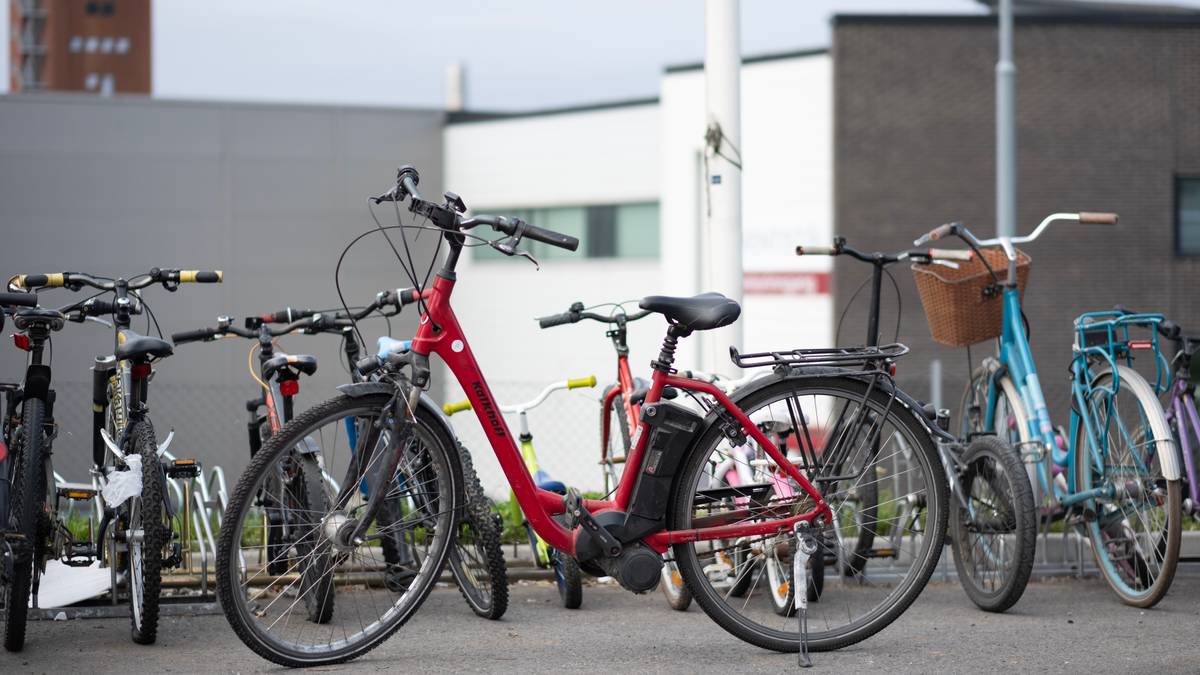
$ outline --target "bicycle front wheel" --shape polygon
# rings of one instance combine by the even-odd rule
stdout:
[[[465,488],[465,504],[455,543],[450,553],[449,566],[462,595],[473,612],[483,618],[498,620],[506,612],[508,600],[508,580],[498,526],[491,507],[491,502],[485,494],[474,469],[470,453],[460,443],[459,454],[462,463]]]
[[[1155,605],[1165,596],[1172,582],[1178,560],[1181,537],[1181,480],[1164,476],[1163,465],[1173,463],[1175,448],[1162,408],[1148,383],[1133,368],[1118,366],[1116,381],[1110,368],[1105,368],[1093,379],[1090,398],[1086,401],[1096,436],[1087,440],[1079,415],[1072,415],[1072,435],[1077,491],[1102,490],[1093,503],[1085,508],[1084,526],[1102,575],[1124,603],[1145,608]]]
[[[1025,466],[1013,447],[993,435],[978,437],[968,447],[963,455],[959,482],[965,502],[953,499],[948,531],[958,578],[966,593],[977,606],[986,611],[1002,612],[1013,606],[1023,594],[1033,569],[1037,530],[1036,507]]]
[[[431,591],[446,562],[461,502],[462,478],[456,444],[434,414],[419,406],[412,434],[393,440],[390,392],[356,398],[341,396],[314,407],[287,424],[264,445],[240,478],[227,511],[218,551],[217,578],[223,612],[239,638],[260,656],[288,667],[327,665],[352,659],[379,645],[413,615]],[[273,476],[282,487],[313,484],[296,480],[297,456],[310,457],[331,476],[341,476],[341,488],[325,507],[297,497],[289,503],[310,505],[306,514],[298,507],[287,510],[304,518],[287,517],[285,545],[287,568],[283,574],[270,574],[271,560],[264,555],[269,540],[260,515],[256,514],[256,499]],[[347,541],[337,534],[363,516],[369,499],[362,485],[386,485],[383,506],[358,541]],[[327,590],[331,578],[337,609],[328,616],[310,613]],[[388,561],[383,542],[398,543],[405,555]],[[385,479],[380,473],[391,458],[399,461],[396,471]],[[312,594],[318,594],[318,602],[307,601]]]
[[[854,576],[824,575],[822,569],[808,570],[822,575],[821,588],[810,588],[817,601],[809,605],[809,648],[830,651],[866,639],[895,620],[917,597],[933,572],[941,552],[947,523],[947,490],[941,464],[927,430],[897,399],[857,377],[806,376],[781,378],[736,399],[739,406],[759,428],[786,429],[818,463],[811,477],[834,512],[848,514],[854,537],[863,526],[875,533],[871,550],[853,551],[872,561]],[[674,544],[674,558],[695,599],[710,617],[738,638],[767,649],[795,652],[800,648],[796,621],[777,611],[782,584],[770,589],[768,558],[777,558],[777,571],[793,564],[788,534]],[[763,450],[735,451],[720,428],[713,427],[695,443],[679,474],[668,522],[670,530],[687,530],[707,524],[729,525],[778,519],[781,514],[810,512],[814,504],[801,489],[783,489],[772,483],[732,486],[723,480],[730,459],[752,462],[762,458]],[[808,562],[842,556],[835,525],[827,524],[816,532],[820,549]],[[856,497],[864,485],[874,485],[877,498],[866,503]],[[742,560],[731,576],[727,559]]]

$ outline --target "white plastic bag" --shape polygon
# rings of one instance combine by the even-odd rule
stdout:
[[[142,456],[132,453],[125,456],[124,461],[128,467],[128,471],[114,471],[109,474],[108,481],[102,489],[102,496],[110,508],[115,508],[122,504],[131,497],[140,496],[143,487],[142,474]]]

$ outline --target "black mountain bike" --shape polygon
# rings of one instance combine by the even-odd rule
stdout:
[[[947,432],[949,421],[948,412],[934,410],[930,404],[916,407],[931,422],[952,496],[947,533],[952,548],[958,578],[968,596],[984,611],[1003,612],[1018,602],[1031,576],[1036,544],[1037,514],[1028,474],[1018,450],[992,433],[969,433],[962,443]],[[831,247],[797,246],[797,255],[844,255],[871,265],[867,344],[870,348],[879,344],[881,287],[886,268],[896,263],[953,264],[957,260],[969,260],[971,252],[941,249],[915,249],[892,254],[859,252],[839,237]],[[854,529],[849,572],[860,573],[870,558],[880,556],[874,539],[886,537],[868,522]],[[858,495],[873,504],[880,498],[873,487]]]
[[[287,309],[246,318],[241,328],[226,317],[219,318],[217,326],[175,334],[175,344],[235,336],[258,340],[260,374],[255,378],[263,388],[263,396],[246,402],[250,416],[248,427],[251,457],[294,418],[294,400],[299,391],[299,376],[315,373],[318,363],[314,356],[284,354],[273,344],[276,338],[291,334],[334,334],[342,337],[346,363],[356,382],[366,382],[355,366],[363,349],[353,324],[370,316],[390,318],[412,301],[412,293],[400,290],[380,292],[371,304],[354,310]],[[321,467],[321,445],[316,439],[308,438],[293,447],[287,459],[263,486],[257,501],[266,516],[262,546],[268,576],[285,584],[297,577],[311,623],[328,623],[332,617],[335,602],[330,552],[314,550],[311,536],[303,536],[318,524],[309,522],[310,514],[326,512],[333,495],[341,491],[341,485]],[[470,462],[469,452],[459,445],[468,497],[455,547],[449,562],[451,572],[471,610],[484,618],[499,619],[507,609],[507,576],[496,519]],[[382,584],[393,593],[405,593],[420,564],[412,546],[400,529],[389,527],[412,508],[399,499],[387,499],[380,508],[380,545],[385,571]],[[362,420],[343,419],[345,435],[352,438],[361,432]],[[364,481],[358,486],[363,499],[369,497],[369,488]],[[244,559],[248,541],[242,541]]]
[[[20,408],[21,424],[10,434],[14,451],[9,529],[20,537],[21,553],[16,555],[5,599],[5,646],[13,652],[23,648],[27,605],[36,607],[40,578],[49,559],[56,558],[68,566],[87,566],[98,559],[113,571],[113,594],[123,592],[129,599],[132,640],[143,645],[156,641],[162,569],[178,566],[183,558],[179,536],[186,524],[166,493],[166,477],[193,475],[197,469],[193,460],[159,461],[174,435],[159,445],[148,412],[149,387],[155,363],[173,354],[170,344],[159,338],[141,335],[130,329],[132,317],[144,313],[154,316],[137,291],[157,283],[173,292],[181,283],[219,283],[223,273],[152,268],[147,274],[111,279],[73,272],[15,276],[9,282],[9,290],[63,288],[76,292],[88,287],[100,292],[84,300],[58,309],[28,307],[14,311],[13,323],[21,332],[13,341],[30,355],[23,386],[9,404]],[[96,358],[93,368],[92,476],[105,501],[95,539],[76,540],[59,514],[61,500],[93,501],[97,491],[74,488],[55,489],[50,455],[57,428],[53,415],[55,399],[47,350],[53,333],[62,329],[67,321],[81,322],[95,318],[115,329],[115,349],[111,355]]]
[[[486,495],[474,469],[470,452],[459,442],[458,449],[464,476],[464,509],[447,565],[465,601],[476,615],[493,620],[501,618],[507,610],[508,594],[507,568],[501,545],[502,521],[492,502]],[[399,314],[402,308],[420,300],[414,288],[380,291],[372,303],[360,308],[321,311],[290,308],[261,315],[254,320],[270,323],[281,323],[311,317],[310,327],[302,332],[336,334],[341,335],[346,367],[354,383],[377,381],[379,376],[366,376],[359,370],[364,340],[355,327],[356,323],[369,317],[389,319]],[[397,534],[381,539],[384,560],[387,565],[387,584],[395,591],[404,590],[414,575],[414,559],[411,547]],[[390,356],[402,356],[408,349],[407,343],[385,335],[377,338],[375,354],[366,358],[366,364],[384,364]],[[383,508],[395,514],[401,508],[395,504],[386,501]],[[434,404],[422,393],[422,400],[429,405]],[[347,431],[353,431],[347,420]]]

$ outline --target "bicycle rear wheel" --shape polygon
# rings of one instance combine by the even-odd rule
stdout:
[[[16,459],[11,496],[9,529],[24,538],[15,549],[12,575],[4,585],[4,644],[8,651],[19,652],[24,648],[29,600],[34,576],[39,573],[42,544],[39,537],[41,512],[46,502],[46,482],[43,446],[44,402],[35,398],[26,398],[22,408],[22,426],[11,450]]]
[[[822,588],[813,590],[819,601],[809,606],[809,647],[814,650],[836,649],[863,640],[890,624],[913,602],[927,582],[940,556],[947,520],[947,490],[941,464],[927,431],[911,412],[877,386],[869,387],[859,376],[780,377],[734,399],[755,424],[791,425],[805,452],[814,453],[819,464],[813,477],[833,511],[859,511],[853,516],[874,532],[875,548],[861,553],[872,561],[858,576],[823,576]],[[795,620],[777,613],[770,589],[765,588],[767,564],[739,566],[754,577],[742,598],[733,597],[730,591],[741,584],[720,571],[731,546],[742,559],[765,558],[768,547],[779,543],[774,535],[674,544],[673,553],[681,574],[704,611],[726,630],[743,640],[767,649],[795,652],[800,648]],[[680,472],[667,524],[671,531],[695,528],[697,520],[725,525],[775,519],[781,514],[811,511],[813,503],[802,490],[783,497],[768,484],[730,488],[712,473],[713,467],[727,462],[732,453],[725,433],[714,427],[695,443]],[[852,497],[865,483],[876,483],[878,500],[858,507]],[[828,526],[817,535],[820,548],[829,549]],[[832,552],[820,549],[809,561]],[[759,489],[759,497],[745,496]]]
[[[1099,437],[1094,439],[1100,449],[1099,457],[1091,452],[1078,415],[1072,415],[1071,445],[1075,450],[1076,489],[1081,492],[1106,487],[1107,494],[1096,499],[1085,511],[1084,528],[1103,576],[1124,603],[1145,608],[1155,605],[1165,596],[1172,582],[1178,560],[1181,536],[1181,480],[1167,478],[1162,470],[1168,454],[1176,451],[1163,411],[1149,384],[1132,368],[1119,365],[1115,393],[1113,372],[1105,367],[1092,381],[1091,397],[1087,402]]]
[[[125,559],[129,591],[131,630],[131,639],[137,644],[153,644],[157,637],[163,553],[171,531],[171,521],[165,503],[165,480],[159,461],[154,430],[148,418],[134,422],[129,434],[131,444],[128,452],[141,458],[142,493],[129,499],[122,507],[122,521],[127,552]]]
[[[354,398],[343,395],[310,409],[287,424],[262,447],[240,479],[230,503],[221,532],[217,570],[222,609],[240,639],[263,658],[290,667],[324,665],[346,661],[368,652],[401,627],[422,604],[445,566],[461,502],[462,478],[456,444],[435,414],[419,406],[412,434],[392,442],[390,392]],[[294,455],[311,455],[330,474],[343,477],[340,494],[320,514],[311,502],[308,516],[295,524],[288,569],[284,575],[268,574],[269,562],[261,556],[267,540],[254,513],[255,499],[270,476],[284,474],[283,486],[293,485]],[[345,541],[336,534],[362,514],[368,502],[358,487],[366,477],[372,485],[388,486],[384,504],[397,506],[392,510],[382,508],[360,541]],[[390,583],[391,566],[385,560],[380,541],[397,534],[411,556],[403,563],[412,570],[405,584]],[[324,624],[310,618],[306,596],[324,592],[323,580],[332,579],[337,609]],[[389,458],[399,458],[395,474],[385,479],[379,472]],[[327,570],[319,570],[325,555],[332,556]],[[310,573],[314,566],[320,571],[317,579]]]

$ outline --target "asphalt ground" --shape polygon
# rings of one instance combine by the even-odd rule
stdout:
[[[1004,615],[987,614],[975,609],[955,582],[932,582],[912,608],[894,624],[869,640],[837,652],[814,654],[815,671],[864,672],[1098,672],[1145,673],[1200,672],[1200,571],[1193,569],[1178,574],[1170,595],[1154,610],[1141,610],[1120,605],[1101,579],[1063,579],[1031,583],[1019,605]],[[510,609],[500,622],[475,618],[452,586],[436,589],[419,613],[391,639],[358,661],[316,672],[502,672],[537,673],[563,670],[609,672],[779,672],[796,668],[796,656],[771,653],[740,642],[712,623],[696,605],[684,613],[670,610],[658,591],[638,597],[611,585],[587,585],[583,608],[573,611],[559,607],[556,590],[547,582],[520,581],[513,585]],[[256,656],[237,640],[221,615],[163,617],[158,645],[143,647],[129,642],[127,618],[31,622],[26,649],[18,655],[0,651],[0,673],[242,673],[283,671]]]

